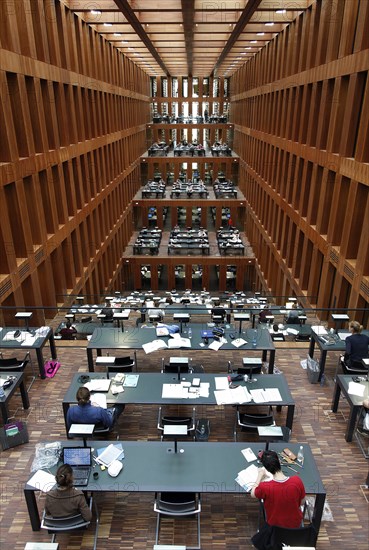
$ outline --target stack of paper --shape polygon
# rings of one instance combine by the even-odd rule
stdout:
[[[348,392],[349,394],[354,395],[361,397],[363,397],[364,396],[365,386],[366,385],[358,383],[351,381],[349,383]]]
[[[250,393],[254,402],[257,403],[272,402],[279,401],[283,401],[278,388],[267,388],[265,389],[250,389]]]
[[[217,405],[228,404],[238,404],[247,403],[251,401],[251,397],[246,387],[244,386],[239,386],[233,389],[228,389],[217,391],[213,391],[216,399]]]
[[[243,338],[236,338],[238,339],[234,339],[231,343],[237,348],[238,348],[244,345],[245,344],[247,344],[247,340],[246,342]]]
[[[124,457],[123,449],[121,444],[111,444],[101,451],[97,450],[98,456],[96,461],[101,464],[107,467],[115,460],[119,460],[122,456]]]
[[[94,393],[92,397],[91,395],[91,404],[105,409],[107,408],[107,405],[106,394],[100,393]]]
[[[108,392],[110,387],[111,381],[110,379],[104,378],[102,379],[93,379],[83,385],[88,388],[90,392]]]
[[[311,329],[318,335],[326,335],[327,333],[327,331],[324,326],[320,325],[315,325],[317,326],[312,326]]]
[[[38,470],[31,478],[26,484],[30,486],[45,493],[49,491],[54,487],[56,483],[54,475],[51,474],[42,470]]]
[[[161,340],[154,340],[152,341],[142,345],[142,347],[146,354],[156,351],[160,349],[164,349],[168,347],[165,341]]]
[[[187,348],[191,348],[191,341],[189,338],[185,338],[181,337],[176,334],[173,334],[171,339],[168,342],[168,348],[171,349]]]

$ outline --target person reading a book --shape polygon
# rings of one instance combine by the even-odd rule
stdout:
[[[55,476],[57,487],[49,491],[46,496],[45,505],[45,511],[48,516],[57,517],[66,517],[81,514],[85,521],[91,521],[92,514],[85,497],[82,491],[76,489],[73,485],[73,472],[71,466],[68,464],[64,464],[59,467]]]
[[[281,469],[281,465],[277,453],[270,450],[262,452],[260,460],[263,467],[259,469],[257,479],[251,493],[252,498],[263,499],[266,513],[266,521],[269,526],[277,526],[294,529],[301,526],[303,515],[300,507],[303,503],[305,498],[305,489],[301,480],[297,475],[289,477],[284,474]],[[269,481],[263,481],[267,476],[267,471],[274,477]]]
[[[124,409],[124,405],[116,405],[113,407],[105,409],[105,408],[98,406],[93,403],[93,395],[92,398],[88,388],[83,386],[78,389],[76,396],[78,405],[76,406],[69,407],[67,414],[67,428],[69,431],[71,424],[94,424],[102,427],[111,429],[123,411]]]

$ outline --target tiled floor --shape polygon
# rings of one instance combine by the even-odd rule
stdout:
[[[322,521],[317,548],[323,550],[330,548],[350,550],[368,550],[368,505],[359,486],[365,482],[368,470],[368,464],[356,443],[345,443],[344,434],[348,406],[344,403],[337,415],[330,413],[336,357],[329,355],[325,386],[309,385],[305,371],[300,366],[300,360],[306,356],[306,349],[277,349],[276,362],[287,378],[296,403],[296,408],[292,441],[306,442],[310,444],[327,490],[327,498],[334,521]],[[11,409],[17,419],[27,420],[30,440],[28,444],[1,453],[1,512],[1,550],[22,550],[27,541],[49,541],[49,535],[44,531],[35,533],[31,530],[23,494],[23,486],[28,476],[36,445],[39,441],[64,439],[65,435],[61,404],[62,398],[74,372],[88,370],[85,348],[58,347],[58,354],[62,367],[53,379],[37,380],[30,391],[31,409],[22,412],[20,398],[13,398]],[[98,548],[121,549],[153,549],[156,519],[153,509],[153,495],[120,493],[113,496],[102,496],[98,500],[101,517]],[[257,503],[246,496],[204,495],[201,521],[203,550],[224,549],[231,550],[252,548],[250,538],[257,528]],[[156,421],[157,407],[127,406],[118,427],[120,439],[157,439]],[[232,439],[234,411],[231,407],[208,408],[200,407],[196,415],[209,418],[211,423],[211,440],[227,441]],[[170,520],[163,524],[161,543],[193,544],[195,539],[194,519],[186,519],[173,525]],[[92,529],[82,534],[58,536],[61,548],[88,550],[92,546]],[[225,372],[227,356],[204,350],[201,360],[207,372]],[[139,352],[139,370],[159,370],[160,355],[145,356]],[[242,352],[235,350],[228,357],[239,364]]]

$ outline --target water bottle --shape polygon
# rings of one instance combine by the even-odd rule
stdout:
[[[191,339],[192,337],[192,330],[190,327],[188,330],[188,338]]]
[[[4,387],[0,386],[0,399],[5,397],[5,393],[3,388]]]
[[[304,461],[304,450],[302,445],[301,445],[298,452],[297,457],[297,462],[302,465],[303,465]]]
[[[252,347],[255,348],[257,347],[257,340],[256,336],[257,332],[255,329],[253,336],[252,343]]]

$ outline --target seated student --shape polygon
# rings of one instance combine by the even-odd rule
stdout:
[[[368,350],[369,346],[369,336],[362,334],[363,326],[356,321],[351,321],[349,324],[349,328],[351,335],[345,339],[345,345],[346,349],[345,354],[345,360],[348,365],[352,367],[354,363],[360,364],[363,358],[368,358],[369,356]]]
[[[298,306],[296,302],[292,304],[292,309],[289,310],[287,316],[286,314],[285,320],[287,324],[297,324],[300,322],[299,321],[298,317],[300,313],[298,310]]]
[[[267,323],[268,321],[269,320],[265,317],[273,315],[272,312],[267,304],[266,304],[262,310],[260,311],[259,318],[259,323]]]
[[[76,327],[72,326],[71,321],[67,321],[66,325],[60,330],[59,334],[61,335],[62,339],[69,340],[75,339],[74,338],[77,333]]]
[[[124,409],[124,405],[116,405],[113,407],[105,409],[97,405],[93,405],[93,396],[91,402],[91,394],[87,387],[82,386],[77,390],[76,399],[79,405],[69,407],[67,414],[67,425],[68,431],[72,424],[97,424],[101,425],[105,428],[112,428],[115,422],[123,411]]]
[[[106,307],[102,309],[101,314],[105,315],[104,322],[109,322],[113,321],[113,317],[114,313],[111,307]],[[137,246],[137,241],[136,244]]]
[[[294,475],[289,477],[282,472],[280,463],[277,452],[269,450],[262,452],[260,460],[263,467],[259,469],[256,482],[250,494],[254,498],[263,499],[266,513],[267,525],[295,529],[301,526],[303,515],[300,507],[305,498],[305,489],[303,483],[298,475]],[[263,481],[267,472],[272,474],[272,480],[268,481]]]
[[[68,464],[64,464],[59,467],[55,476],[57,487],[47,492],[45,502],[45,509],[46,515],[54,517],[66,517],[81,514],[85,521],[90,521],[92,516],[91,510],[88,506],[83,492],[73,487],[73,472],[71,466]]]
[[[363,407],[361,417],[359,420],[357,430],[360,434],[364,436],[369,438],[369,422],[368,418],[369,412],[369,399],[365,399],[364,401],[363,399]]]

